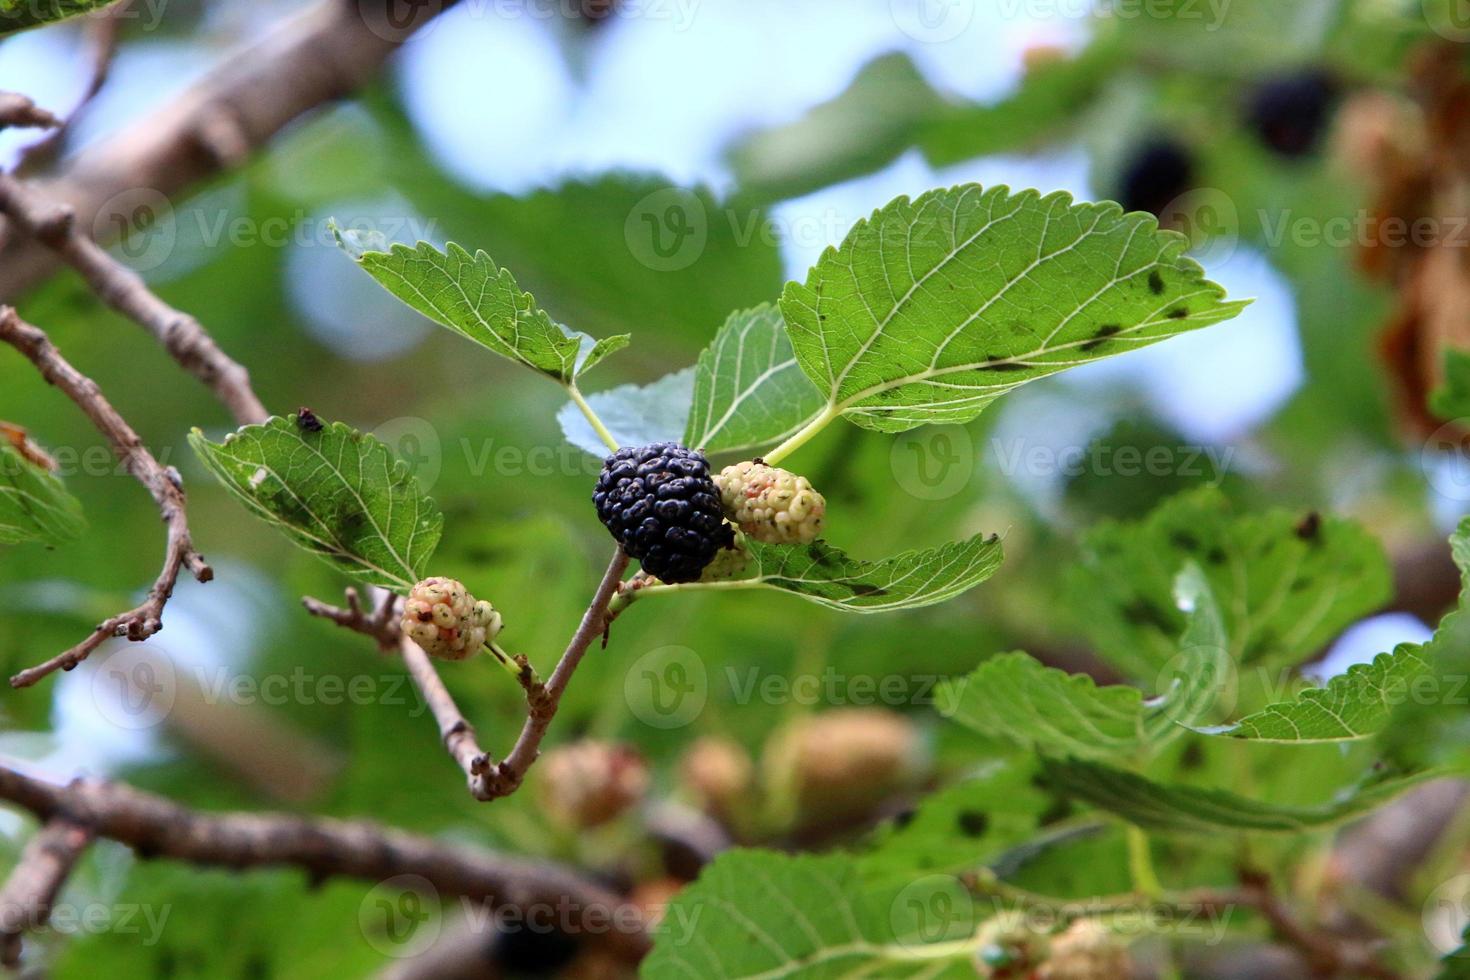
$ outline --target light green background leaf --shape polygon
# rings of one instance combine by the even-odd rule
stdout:
[[[680,442],[683,437],[694,387],[694,369],[690,368],[666,376],[647,385],[628,384],[586,396],[588,402],[621,446],[638,446],[664,441]],[[599,458],[605,457],[610,451],[574,402],[568,402],[558,411],[557,418],[566,439],[574,445]]]

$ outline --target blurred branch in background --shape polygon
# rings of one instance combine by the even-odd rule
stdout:
[[[65,117],[56,120],[50,133],[24,150],[16,167],[16,173],[23,175],[53,164],[60,153],[73,124],[100,92],[108,79],[119,44],[123,17],[129,10],[132,0],[123,0],[86,21],[84,29],[90,53],[90,65],[86,86],[75,106]]]
[[[59,669],[72,669],[111,636],[125,635],[132,640],[143,640],[162,629],[162,612],[184,567],[203,583],[212,579],[213,571],[193,545],[186,517],[184,492],[176,469],[162,466],[144,446],[139,436],[107,401],[95,383],[66,362],[43,331],[22,321],[12,308],[0,306],[0,340],[8,343],[32,361],[47,381],[59,388],[88,415],[125,467],[152,495],[168,528],[164,566],[142,605],[102,621],[88,638],[67,651],[11,677],[10,684],[17,688],[31,685]]]
[[[143,858],[172,858],[196,864],[238,869],[285,865],[303,868],[314,882],[341,875],[376,882],[407,874],[418,875],[441,894],[484,904],[488,908],[541,906],[569,912],[573,931],[588,935],[627,962],[635,962],[646,950],[649,942],[640,912],[616,895],[552,863],[517,860],[487,850],[451,845],[362,821],[344,821],[266,812],[206,814],[183,808],[166,799],[117,783],[83,779],[61,787],[5,766],[0,766],[0,798],[23,807],[45,822],[62,818],[99,836],[125,844]]]
[[[0,129],[8,127],[23,127],[54,128],[62,125],[62,120],[46,110],[37,106],[30,98],[16,93],[0,92]]]
[[[257,44],[234,55],[179,97],[110,138],[82,152],[59,174],[46,180],[43,190],[51,199],[68,202],[82,227],[91,229],[104,244],[117,229],[108,210],[119,196],[145,188],[169,198],[218,173],[238,166],[292,120],[314,108],[344,97],[374,77],[388,56],[417,29],[452,3],[444,2],[416,4],[407,23],[401,26],[389,20],[386,0],[375,18],[372,4],[337,0],[322,0]],[[54,272],[56,259],[45,247],[0,229],[0,298],[12,300]]]
[[[0,893],[0,964],[12,968],[19,966],[21,950],[21,937],[24,932],[43,928],[49,920],[51,907],[73,868],[94,837],[90,829],[60,814],[50,818],[29,841]]]

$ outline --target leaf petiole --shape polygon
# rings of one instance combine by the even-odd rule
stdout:
[[[615,452],[620,448],[619,444],[582,394],[576,384],[572,382],[566,386],[571,399],[577,406],[593,429],[611,452]]]
[[[764,461],[773,466],[808,442],[831,422],[840,416],[841,412],[836,405],[829,403],[826,408],[779,446],[762,455]]]

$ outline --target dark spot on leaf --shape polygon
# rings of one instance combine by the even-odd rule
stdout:
[[[1186,307],[1178,307],[1168,312],[1166,316],[1171,319],[1181,319],[1185,318],[1190,314]]]
[[[1301,593],[1309,590],[1313,584],[1313,580],[1309,577],[1305,577],[1294,580],[1289,588],[1292,593]]]
[[[1080,346],[1082,351],[1091,351],[1101,346],[1109,338],[1119,333],[1121,329],[1119,325],[1111,324],[1100,326],[1091,339]]]
[[[1161,294],[1164,289],[1164,283],[1158,271],[1155,269],[1150,272],[1148,279],[1148,285],[1151,292],[1156,295]]]
[[[1009,372],[1025,370],[1027,366],[1006,360],[992,359],[989,363],[979,366],[978,370],[1004,372]]]
[[[1322,524],[1321,515],[1315,510],[1305,515],[1295,528],[1296,536],[1304,541],[1313,542],[1319,540]]]
[[[1204,763],[1204,751],[1199,742],[1190,742],[1185,747],[1180,757],[1179,765],[1182,770],[1196,770]]]
[[[963,835],[972,839],[982,837],[988,829],[989,822],[988,817],[985,813],[973,810],[964,810],[957,815],[957,826]]]
[[[1170,542],[1176,547],[1184,551],[1191,552],[1197,551],[1200,547],[1200,541],[1190,533],[1183,531],[1176,531],[1170,535]]]
[[[1224,565],[1227,560],[1227,556],[1223,549],[1214,546],[1207,554],[1206,559],[1211,565]]]
[[[851,586],[852,593],[856,596],[883,596],[889,594],[889,589],[880,586],[866,583],[858,583]]]
[[[917,810],[913,808],[909,808],[900,812],[894,817],[893,822],[895,828],[901,829],[907,826],[912,822],[916,815]]]
[[[1130,623],[1136,626],[1151,626],[1163,631],[1171,631],[1174,626],[1173,621],[1166,611],[1150,600],[1145,598],[1140,598],[1122,609],[1124,618]]]

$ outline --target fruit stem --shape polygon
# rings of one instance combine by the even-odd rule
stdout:
[[[779,446],[761,455],[764,462],[773,466],[799,448],[815,436],[842,413],[835,405],[829,404],[826,408]]]
[[[616,452],[620,447],[617,441],[610,432],[584,397],[575,383],[570,383],[567,387],[570,396],[594,430],[611,452]]]

